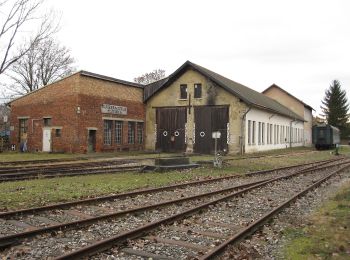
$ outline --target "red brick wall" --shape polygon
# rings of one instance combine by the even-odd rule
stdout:
[[[107,146],[103,145],[103,121],[102,117],[109,117],[139,120],[144,120],[145,115],[144,105],[142,101],[142,89],[105,81],[76,74],[72,76],[52,84],[17,100],[11,102],[11,126],[15,127],[11,134],[11,142],[19,147],[19,121],[18,117],[28,117],[28,130],[27,145],[29,151],[42,151],[42,143],[44,122],[43,117],[51,117],[52,135],[51,147],[53,152],[86,152],[88,144],[88,127],[97,128],[96,135],[96,151],[103,151],[121,149],[125,149],[134,150],[143,149],[143,145],[127,145],[127,122],[124,123],[123,140],[123,145],[115,145],[113,141],[111,146]],[[128,113],[126,116],[120,115],[101,114],[101,104],[108,104],[128,107]],[[62,128],[60,137],[55,137],[55,127]],[[77,107],[80,107],[80,113],[77,113]]]

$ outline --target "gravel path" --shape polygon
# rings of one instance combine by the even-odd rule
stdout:
[[[200,233],[207,232],[215,232],[216,235],[231,236],[275,207],[283,202],[294,194],[299,192],[319,179],[329,174],[328,169],[314,174],[301,175],[288,180],[289,181],[282,180],[252,191],[241,197],[219,203],[211,207],[202,214],[198,214],[173,224],[164,226],[156,232],[151,233],[156,239],[148,237],[130,241],[127,248],[116,248],[95,256],[91,259],[134,259],[134,257],[127,254],[123,251],[132,249],[133,250],[145,251],[152,254],[175,258],[176,259],[188,259],[202,254],[224,241],[224,238],[215,238],[201,235]],[[194,250],[186,244],[184,246],[172,245],[172,243],[180,243],[175,241],[187,242],[199,247]],[[210,230],[207,226],[211,226]],[[187,232],[182,231],[187,229]],[[172,241],[168,242],[169,238]]]
[[[99,222],[84,228],[55,232],[38,236],[33,239],[28,239],[20,245],[11,248],[0,253],[0,257],[12,256],[18,259],[46,259],[60,255],[87,245],[94,242],[160,219],[180,212],[195,206],[223,196],[223,194],[213,196],[153,210]],[[219,221],[223,223],[236,223],[229,229],[214,227],[210,230],[229,234],[234,229],[247,224],[253,216],[252,211],[259,214],[268,208],[272,208],[276,200],[282,196],[276,194],[276,189],[286,194],[292,194],[297,188],[312,180],[312,173],[301,177],[293,178],[292,184],[282,181],[267,186],[238,199],[234,199],[226,203],[221,203],[204,213],[200,217],[196,216],[176,224],[177,228],[195,227],[200,229],[206,221]],[[247,178],[238,178],[197,186],[190,186],[180,189],[144,195],[96,204],[95,206],[82,206],[73,208],[89,215],[100,214],[101,208],[110,211],[117,211],[132,207],[147,205],[153,203],[206,192],[232,186],[281,175],[281,171],[261,176],[255,176]],[[33,225],[48,226],[47,219],[54,221],[71,221],[77,219],[61,210],[56,210],[34,215],[25,215],[16,219]],[[162,252],[163,255],[174,256],[178,259],[183,259],[178,257],[197,254],[187,249],[162,244],[155,246],[145,238],[143,243],[145,248],[154,253]],[[201,235],[196,237],[188,235],[186,240],[205,247],[216,245],[220,240],[208,238],[204,239]],[[24,229],[11,225],[6,221],[0,220],[1,232],[7,234],[18,232]],[[171,227],[169,231],[167,227],[164,229],[171,233],[165,232],[164,239],[184,239],[183,232]],[[113,257],[115,249],[119,254],[119,249],[115,248],[107,255],[98,255],[96,259]],[[289,174],[297,170],[283,170],[283,174]],[[268,194],[270,199],[263,198]],[[240,210],[242,214],[235,213]],[[257,204],[253,204],[254,199]]]
[[[126,198],[110,201],[96,202],[88,204],[69,207],[64,210],[52,210],[40,212],[33,214],[28,214],[20,215],[10,219],[26,223],[33,226],[44,227],[51,225],[53,223],[47,222],[43,222],[42,218],[49,219],[61,223],[79,220],[79,216],[75,215],[70,212],[72,210],[77,211],[91,217],[104,215],[110,213],[138,207],[150,205],[164,201],[191,196],[216,190],[244,184],[268,178],[278,177],[282,174],[289,174],[308,167],[306,166],[280,171],[275,171],[261,175],[257,175],[249,177],[240,177],[204,184],[187,186],[182,188],[176,188],[172,190],[153,193],[149,193],[136,196],[131,196]],[[4,235],[15,234],[19,232],[23,232],[26,228],[15,226],[11,222],[7,222],[0,218],[0,236]]]
[[[341,186],[350,182],[350,171],[348,170],[323,183],[320,187],[310,192],[305,196],[299,199],[288,208],[284,210],[276,217],[272,223],[263,227],[263,229],[255,234],[250,238],[239,244],[234,246],[230,246],[226,252],[221,258],[226,260],[231,259],[284,259],[283,248],[287,240],[283,233],[284,229],[298,227],[302,228],[308,225],[308,217],[318,208],[331,197],[334,196]]]

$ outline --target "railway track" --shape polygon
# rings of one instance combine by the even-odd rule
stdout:
[[[60,255],[68,245],[62,245],[62,239],[72,238],[74,245],[84,246],[87,241],[92,242],[87,237],[81,238],[79,235],[79,241],[75,241],[76,233],[81,234],[82,230],[88,229],[88,233],[98,233],[100,237],[96,239],[101,240],[110,232],[119,233],[124,229],[132,227],[136,228],[141,225],[161,218],[166,213],[171,215],[181,211],[188,210],[203,203],[213,205],[212,201],[228,196],[234,192],[241,191],[276,179],[282,170],[286,175],[282,178],[289,178],[289,176],[313,171],[317,165],[297,167],[287,169],[275,170],[269,173],[265,171],[247,178],[227,177],[214,180],[207,180],[197,184],[193,182],[179,186],[174,185],[162,190],[154,190],[138,191],[138,194],[125,194],[118,198],[119,194],[109,198],[100,199],[99,204],[91,206],[84,203],[67,204],[63,206],[36,210],[28,210],[17,212],[0,214],[3,235],[0,239],[0,244],[3,248],[12,246],[5,254],[10,254],[17,250],[15,245],[25,238],[36,237],[20,246],[35,248],[49,248],[54,251],[50,257]],[[31,255],[24,255],[26,259],[33,257],[46,258],[31,251]],[[337,167],[329,165],[336,163],[327,161],[322,163],[327,167]],[[80,219],[67,222],[67,218]],[[38,234],[42,235],[41,239],[37,240]],[[349,162],[342,160],[342,164]],[[57,224],[58,220],[62,223]]]
[[[63,177],[83,175],[103,174],[110,173],[114,173],[130,171],[138,171],[143,167],[140,165],[135,165],[129,166],[117,165],[99,166],[97,165],[93,167],[64,168],[58,168],[47,170],[43,170],[37,171],[33,170],[25,172],[11,173],[0,173],[0,182],[4,182],[24,180],[28,180],[42,178],[50,178]]]
[[[270,158],[278,158],[290,156],[300,155],[305,154],[309,154],[316,153],[319,151],[306,151],[302,152],[289,153],[273,154],[264,154],[258,155],[260,154],[254,155],[241,157],[233,158],[228,158],[224,160],[228,161],[239,160],[253,159]]]
[[[292,174],[263,182],[189,209],[184,211],[124,232],[66,254],[54,259],[74,259],[88,256],[92,259],[105,259],[112,254],[115,259],[136,259],[140,257],[158,259],[212,259],[222,253],[228,245],[241,240],[250,235],[284,208],[301,196],[343,170],[350,167],[350,160],[344,166],[337,166],[330,172],[323,169],[330,167],[320,167],[317,174],[306,174],[306,171]],[[235,210],[242,209],[242,215],[237,215]],[[259,207],[252,215],[251,212],[253,207]],[[293,183],[281,181],[287,178]],[[280,191],[276,197],[276,190]],[[107,250],[107,253],[99,253]]]
[[[68,161],[68,163],[64,163],[44,165],[19,165],[8,167],[0,167],[0,182],[4,182],[26,180],[41,178],[50,178],[71,176],[86,175],[99,174],[114,173],[130,171],[138,171],[142,169],[141,161],[148,160],[152,158],[144,158],[142,159],[116,159],[87,162],[83,162],[79,161],[72,163],[68,160],[63,160],[63,162]],[[248,157],[243,159],[253,158],[272,157],[270,156],[258,156],[254,157]],[[46,162],[53,161],[59,161],[57,160],[42,160]],[[284,156],[283,154],[276,157]],[[233,159],[225,159],[228,161]]]

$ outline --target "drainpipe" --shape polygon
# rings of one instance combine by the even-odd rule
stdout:
[[[241,142],[240,153],[242,156],[245,152],[245,127],[246,119],[246,115],[251,109],[251,107],[248,107],[248,110],[244,113],[242,117],[241,130]]]
[[[291,121],[290,122],[290,137],[289,138],[290,148],[292,148],[292,123],[296,121],[296,119],[295,119]]]

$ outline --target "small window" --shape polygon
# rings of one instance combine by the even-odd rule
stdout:
[[[251,142],[251,120],[248,120],[248,143],[250,146]]]
[[[55,136],[57,137],[61,137],[61,129],[55,129]]]
[[[51,118],[43,118],[44,126],[46,127],[51,126]]]
[[[202,85],[198,83],[196,84],[194,84],[194,98],[201,98],[202,96]]]
[[[134,144],[135,142],[135,122],[128,122],[128,144]]]
[[[180,84],[180,99],[187,99],[187,86],[186,84],[182,84],[181,86]]]
[[[256,121],[253,121],[252,124],[252,144],[255,144],[256,142],[255,138],[256,132],[255,134],[256,130]]]

